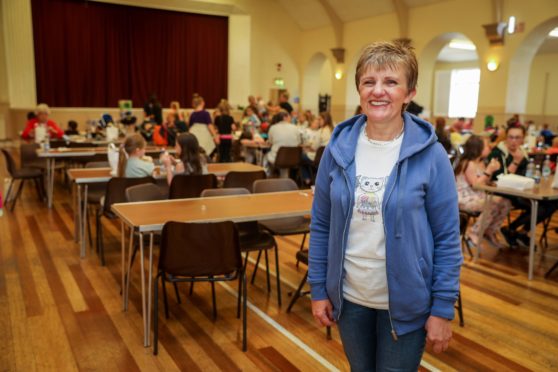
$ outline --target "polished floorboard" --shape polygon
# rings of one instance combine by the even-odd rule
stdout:
[[[250,307],[248,311],[248,352],[241,352],[241,323],[236,317],[236,282],[217,286],[218,318],[213,321],[210,285],[196,284],[193,294],[189,296],[189,285],[180,285],[182,304],[177,304],[173,291],[169,291],[170,316],[168,320],[160,310],[160,347],[158,356],[152,356],[152,348],[143,348],[139,271],[139,260],[135,261],[128,312],[122,312],[120,292],[120,223],[104,219],[107,266],[101,267],[95,251],[88,248],[86,259],[80,259],[78,246],[73,239],[73,214],[70,193],[57,176],[54,207],[50,210],[39,200],[33,187],[26,186],[14,212],[5,211],[0,224],[0,371],[65,371],[80,370],[103,371],[202,371],[233,370],[294,371],[349,370],[337,330],[333,329],[333,339],[327,340],[324,329],[318,328],[312,319],[308,297],[301,298],[290,313],[286,313],[290,293],[297,287],[306,270],[304,265],[295,267],[295,255],[302,236],[279,238],[283,304],[278,308],[273,275],[270,294],[266,289],[265,266],[261,266],[254,284],[248,287]],[[557,259],[537,257],[534,281],[526,280],[527,254],[524,250],[503,250],[499,252],[485,247],[481,259],[475,262],[466,257],[462,272],[462,292],[465,327],[453,322],[454,336],[448,351],[442,354],[425,353],[420,370],[465,371],[558,371],[558,271],[545,280],[543,274]],[[556,233],[549,234],[549,255],[558,244]],[[275,261],[270,255],[270,271],[275,274]],[[251,263],[248,275],[255,269]]]

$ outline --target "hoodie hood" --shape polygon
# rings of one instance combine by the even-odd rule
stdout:
[[[354,161],[356,145],[360,134],[364,125],[366,125],[366,116],[362,114],[349,119],[337,125],[330,140],[329,147],[332,155],[338,165],[345,169]],[[423,150],[437,141],[434,128],[431,124],[413,115],[406,112],[403,114],[404,124],[404,136],[398,161],[400,162]]]

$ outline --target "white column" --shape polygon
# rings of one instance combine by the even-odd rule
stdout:
[[[8,95],[11,108],[30,108],[36,106],[36,91],[35,68],[33,36],[32,21],[31,4],[30,0],[0,0],[2,8],[2,18],[6,63]]]
[[[233,106],[240,105],[246,105],[248,95],[250,95],[250,74],[251,30],[251,17],[246,15],[229,15],[229,22],[228,47],[228,100]]]

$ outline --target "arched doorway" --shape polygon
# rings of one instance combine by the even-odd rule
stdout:
[[[526,113],[527,104],[529,92],[529,83],[531,72],[532,63],[535,56],[551,30],[558,27],[558,17],[553,17],[537,26],[527,35],[510,60],[506,100],[506,112],[523,114]],[[541,101],[541,105],[545,103]],[[545,108],[541,107],[541,111]]]
[[[323,53],[319,52],[312,56],[305,69],[304,73],[302,94],[301,101],[303,109],[312,111],[312,113],[317,114],[318,112],[319,94],[323,95],[326,94],[331,95],[332,91],[332,84],[333,74],[332,65],[329,59]]]
[[[476,51],[476,47],[466,35],[456,32],[451,32],[439,35],[432,39],[424,48],[419,57],[419,76],[415,102],[424,107],[423,115],[430,117],[439,114],[443,116],[448,116],[449,110],[451,79],[451,70],[463,70],[479,68],[479,59]],[[442,108],[445,104],[449,107],[446,109]]]

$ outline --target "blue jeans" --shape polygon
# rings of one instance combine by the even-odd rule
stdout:
[[[343,346],[353,372],[368,371],[417,371],[421,360],[425,345],[426,333],[424,328],[412,332],[398,337],[397,341],[393,340],[391,333],[391,325],[388,311],[372,309],[343,300],[342,312],[338,324]]]

